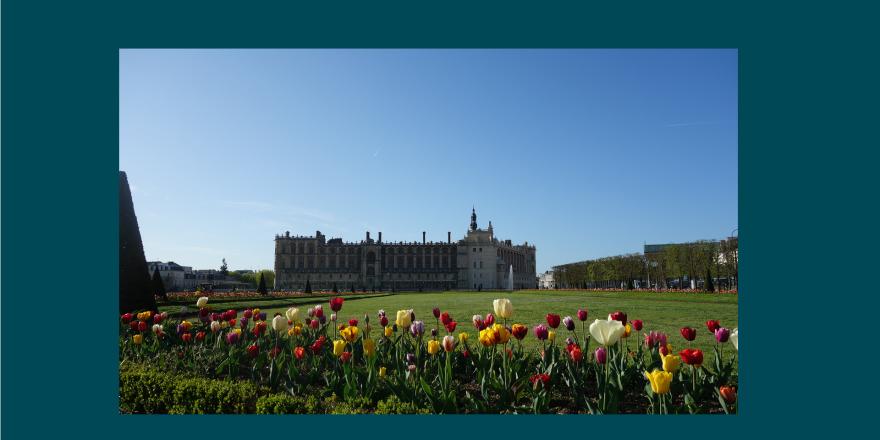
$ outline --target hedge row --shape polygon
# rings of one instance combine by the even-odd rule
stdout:
[[[247,381],[229,381],[183,376],[142,368],[126,368],[120,370],[120,411],[124,413],[212,414],[370,414],[428,414],[428,410],[409,403],[401,402],[394,397],[376,404],[365,399],[352,402],[337,401],[335,396],[320,400],[314,396],[294,396],[286,394],[269,394]]]

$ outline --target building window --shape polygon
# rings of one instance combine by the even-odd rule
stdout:
[[[473,248],[473,252],[476,252],[476,248]]]
[[[479,266],[482,270],[483,267],[483,263],[484,262],[480,261]]]

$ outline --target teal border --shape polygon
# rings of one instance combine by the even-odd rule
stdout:
[[[2,334],[2,434],[8,438],[60,438],[84,431],[94,438],[173,436],[416,436],[421,439],[454,436],[493,437],[528,433],[541,437],[633,436],[736,438],[755,428],[819,435],[831,431],[824,418],[863,411],[857,400],[820,401],[821,389],[864,386],[876,382],[870,374],[860,381],[826,377],[828,362],[840,362],[840,357],[823,358],[822,345],[833,341],[817,329],[820,303],[827,315],[833,292],[809,283],[795,284],[790,276],[805,269],[798,255],[824,255],[838,210],[877,198],[832,190],[833,183],[865,185],[874,161],[853,161],[845,148],[861,144],[871,125],[865,93],[877,92],[860,84],[876,83],[876,49],[870,46],[878,12],[861,6],[835,9],[790,2],[627,1],[579,2],[474,1],[428,2],[407,1],[367,2],[343,6],[340,2],[138,1],[47,2],[8,0],[2,4]],[[117,397],[116,322],[117,283],[118,49],[127,47],[663,47],[738,48],[740,59],[740,236],[742,263],[740,326],[744,328],[740,391],[742,413],[737,417],[695,417],[682,419],[501,416],[391,417],[349,416],[272,417],[118,416]],[[849,224],[832,239],[859,242],[858,229],[877,223],[870,217],[847,215]],[[822,271],[831,277],[852,272],[841,263],[827,262]],[[847,338],[857,338],[856,317],[846,317],[854,324]],[[844,171],[837,178],[823,171],[839,167]]]

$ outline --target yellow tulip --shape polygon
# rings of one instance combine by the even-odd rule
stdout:
[[[652,391],[656,394],[664,394],[670,392],[670,385],[673,377],[672,373],[654,369],[651,373],[645,372],[644,374],[645,378],[649,380]]]
[[[622,337],[627,338],[630,336],[632,328],[630,324],[628,323],[627,323],[624,328],[624,332],[622,336]]]
[[[483,346],[488,347],[495,345],[497,342],[497,336],[495,332],[492,328],[487,328],[479,332],[479,340]]]
[[[469,336],[468,333],[464,332],[460,333],[459,333],[458,337],[460,343],[465,344],[468,340]]]
[[[379,368],[379,377],[383,377],[382,378],[386,377],[387,369],[385,366]]]
[[[551,331],[548,332],[548,338],[551,342],[554,341],[555,341],[556,333],[556,332],[551,330]]]
[[[439,341],[435,340],[429,340],[427,345],[428,353],[432,355],[434,355],[438,353],[440,349],[440,345]]]
[[[235,328],[237,329],[232,330],[240,336],[242,332],[242,329],[240,328]]]
[[[333,343],[333,354],[338,357],[344,352],[344,349],[347,343],[343,340],[334,340]]]
[[[370,357],[374,356],[376,351],[376,342],[371,339],[367,338],[363,340],[363,348],[365,356]]]
[[[356,340],[358,336],[359,332],[358,327],[348,326],[350,327],[346,327],[340,331],[340,335],[348,342],[352,342]]]
[[[297,325],[293,327],[294,336],[295,335],[301,335],[302,331],[302,327],[301,325]]]
[[[665,372],[674,373],[679,369],[681,361],[679,356],[670,355],[661,355],[663,369]]]
[[[132,339],[134,344],[137,345],[138,345],[142,344],[143,340],[143,336],[140,334],[135,334],[137,335],[133,335]]]
[[[497,336],[497,343],[506,344],[510,338],[510,334],[504,326],[499,324],[494,324],[493,329]]]
[[[391,338],[393,334],[392,327],[388,326],[387,325],[384,329],[384,333],[385,337],[390,338]]]
[[[412,310],[398,310],[397,313],[395,322],[398,327],[402,329],[409,327],[411,323],[411,316]]]

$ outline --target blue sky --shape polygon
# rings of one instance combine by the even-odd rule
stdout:
[[[316,231],[353,242],[382,230],[384,241],[417,241],[425,230],[429,240],[445,241],[447,230],[458,240],[467,230],[472,205],[476,207],[481,228],[491,219],[498,238],[536,243],[539,273],[559,263],[641,251],[642,244],[726,237],[738,225],[737,54],[735,50],[121,50],[120,55],[120,169],[127,172],[148,260],[170,260],[197,268],[217,268],[225,256],[231,269],[273,268],[275,233],[311,235]]]

